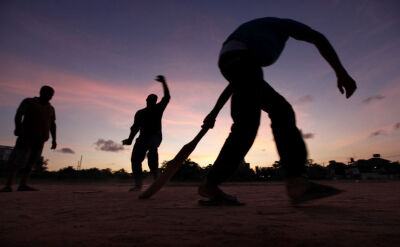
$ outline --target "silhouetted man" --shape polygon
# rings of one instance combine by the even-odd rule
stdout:
[[[271,120],[271,125],[278,152],[285,172],[287,193],[294,203],[329,196],[341,192],[334,188],[309,182],[304,176],[307,156],[306,147],[300,132],[296,126],[295,114],[290,104],[266,82],[263,79],[262,67],[270,66],[278,59],[289,37],[314,44],[325,59],[335,71],[338,81],[337,85],[341,93],[346,93],[346,98],[350,97],[356,89],[356,83],[347,73],[330,43],[322,34],[301,23],[293,20],[268,17],[250,21],[239,26],[225,41],[221,50],[219,60],[219,67],[224,77],[228,80],[229,84],[219,98],[214,108],[205,119],[203,127],[212,128],[219,112],[231,95],[231,115],[234,121],[230,133],[205,181],[199,188],[199,195],[209,198],[215,203],[237,203],[236,198],[224,193],[217,186],[231,176],[252,145],[256,136],[260,121],[260,114],[262,110],[268,113]]]
[[[132,151],[131,161],[133,174],[135,182],[135,186],[130,191],[140,190],[142,186],[142,164],[147,152],[148,166],[155,179],[158,173],[158,148],[162,140],[162,126],[161,122],[163,113],[170,99],[170,93],[164,76],[160,75],[155,80],[161,82],[163,87],[164,95],[161,101],[157,104],[157,95],[151,94],[146,98],[147,107],[136,112],[134,120],[129,137],[129,138],[122,141],[123,145],[130,145],[132,142],[136,134],[140,131],[140,135],[137,139]]]
[[[22,169],[24,173],[18,188],[19,191],[36,191],[38,190],[27,185],[27,183],[33,167],[40,159],[44,144],[49,138],[49,132],[51,133],[52,139],[52,144],[51,149],[55,149],[57,145],[56,140],[56,134],[55,111],[53,107],[49,102],[54,94],[54,89],[49,86],[43,86],[40,90],[40,97],[28,98],[24,99],[18,108],[15,117],[15,129],[14,133],[17,138],[15,146],[12,154],[10,157],[10,173],[5,186],[0,192],[12,192],[12,184],[19,169]]]

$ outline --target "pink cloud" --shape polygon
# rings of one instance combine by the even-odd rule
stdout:
[[[2,77],[0,80],[0,85],[5,92],[31,97],[38,94],[39,89],[44,84],[48,84],[55,88],[56,92],[53,100],[54,104],[58,105],[62,108],[69,108],[80,109],[90,105],[100,110],[103,109],[114,110],[120,112],[127,113],[131,113],[131,107],[136,104],[140,104],[143,100],[143,95],[144,89],[131,86],[133,87],[124,88],[123,86],[115,87],[106,83],[97,81],[93,81],[80,77],[68,74],[50,71],[46,71],[46,76],[33,82],[31,81],[27,82],[17,78],[12,78],[5,81]],[[49,80],[52,83],[42,83]]]
[[[92,112],[96,112],[104,116],[105,119],[118,126],[130,126],[134,113],[145,106],[145,98],[150,93],[156,93],[161,97],[162,93],[162,89],[161,85],[149,79],[148,86],[138,86],[138,82],[130,85],[119,84],[118,81],[112,82],[91,79],[38,65],[29,64],[9,55],[8,64],[2,67],[5,72],[0,75],[0,84],[3,94],[7,94],[18,95],[24,97],[31,97],[38,94],[39,89],[44,83],[54,87],[56,91],[55,95],[52,101],[58,111],[71,110],[82,112],[88,111]],[[203,119],[213,106],[224,86],[207,82],[183,82],[170,80],[169,85],[172,97],[171,101],[164,115],[164,125],[196,126],[200,126]],[[0,102],[3,105],[7,105],[7,100],[12,100],[3,98]],[[139,82],[139,84],[146,85],[145,83]],[[10,106],[17,107],[14,105],[8,104]]]

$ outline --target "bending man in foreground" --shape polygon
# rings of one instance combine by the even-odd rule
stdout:
[[[17,191],[36,191],[38,190],[27,185],[33,166],[40,160],[44,144],[49,138],[49,132],[51,133],[52,139],[51,149],[55,149],[57,145],[56,140],[55,110],[49,102],[54,94],[54,89],[48,86],[43,86],[40,90],[40,97],[28,98],[24,99],[18,108],[15,117],[15,129],[14,133],[17,138],[15,146],[9,160],[10,172],[5,187],[0,192],[12,192],[12,184],[19,169],[21,169],[24,173]]]
[[[231,131],[206,179],[199,187],[199,194],[210,199],[216,203],[235,203],[235,198],[222,192],[218,186],[233,174],[239,163],[251,148],[256,136],[260,121],[260,114],[262,110],[268,113],[271,120],[271,125],[278,152],[285,172],[287,193],[294,203],[330,196],[341,192],[333,187],[311,183],[304,177],[307,154],[306,147],[301,134],[296,125],[295,114],[290,104],[263,79],[262,67],[270,66],[278,59],[289,37],[308,42],[315,45],[324,59],[328,62],[335,72],[337,77],[337,86],[340,92],[348,98],[356,91],[356,84],[343,67],[335,51],[327,39],[320,33],[301,23],[293,20],[267,17],[250,21],[239,26],[227,39],[224,43],[219,58],[219,67],[224,77],[228,80],[229,84],[222,93],[213,109],[205,119],[203,127],[212,128],[220,110],[231,96],[231,114],[233,121]]]
[[[146,98],[147,103],[147,107],[136,112],[133,125],[132,125],[130,134],[128,138],[122,141],[123,145],[130,145],[138,132],[140,131],[140,135],[137,139],[133,149],[131,158],[132,170],[135,182],[135,186],[129,190],[132,191],[140,191],[142,187],[142,164],[147,152],[148,165],[154,178],[156,178],[158,173],[158,148],[162,140],[162,126],[161,122],[163,113],[170,99],[170,93],[164,76],[160,75],[155,80],[161,82],[163,87],[164,95],[161,101],[157,104],[157,95],[151,94]]]

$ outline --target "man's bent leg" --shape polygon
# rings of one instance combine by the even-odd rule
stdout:
[[[30,155],[30,151],[28,141],[26,138],[18,137],[12,153],[9,160],[9,174],[5,187],[0,191],[8,192],[12,190],[11,188],[18,170],[25,167],[28,162],[29,157]]]
[[[33,167],[40,161],[40,158],[43,150],[44,142],[39,140],[31,140],[30,147],[29,146],[30,152],[30,153],[27,164],[23,170],[23,176],[20,183],[18,190],[21,191],[36,191],[38,190],[27,185],[28,181],[29,178],[32,172]]]
[[[307,157],[306,147],[301,134],[296,125],[295,114],[291,105],[267,83],[262,83],[262,91],[263,95],[261,105],[263,110],[267,112],[271,120],[271,125],[278,152],[280,156],[280,159],[284,169],[286,178],[291,178],[298,177],[305,173],[305,164]]]
[[[247,104],[248,102],[241,105],[247,107],[236,107],[240,101],[236,95],[232,95],[232,115],[234,122],[231,129],[231,132],[225,142],[214,164],[208,174],[205,182],[200,186],[198,191],[201,196],[212,198],[222,191],[217,186],[233,175],[241,161],[242,161],[252,145],[256,136],[260,120],[260,109],[256,106]]]
[[[8,173],[7,181],[3,189],[0,190],[0,192],[11,192],[12,190],[12,185],[18,171],[18,167],[15,164],[16,154],[15,147],[14,147],[7,162],[7,166],[6,170]]]
[[[208,175],[206,180],[199,188],[199,194],[206,197],[212,197],[219,190],[217,185],[229,178],[236,170],[239,164],[247,153],[252,145],[256,136],[260,121],[259,88],[259,82],[263,77],[261,67],[253,63],[253,58],[246,52],[235,52],[220,58],[219,65],[222,73],[229,82],[232,88],[231,111],[231,115],[234,122],[232,126],[231,131],[222,148],[218,157]]]
[[[253,91],[251,88],[243,89],[243,88],[233,92],[231,103],[231,114],[234,122],[231,128],[231,131],[222,148],[221,151],[207,177],[207,178],[210,183],[219,184],[229,178],[236,170],[239,164],[243,159],[251,147],[253,143],[257,133],[260,121],[260,115],[261,111],[259,107],[256,90],[256,86]]]
[[[137,187],[141,187],[142,185],[142,163],[145,157],[147,149],[146,142],[144,139],[139,137],[136,141],[136,142],[132,151],[131,161],[132,167],[132,171],[135,182],[135,186]]]
[[[284,170],[285,170],[287,195],[291,198],[293,203],[298,203],[339,194],[341,191],[330,186],[318,184],[310,182],[303,176],[306,171],[305,163],[307,158],[307,154],[306,147],[301,134],[296,125],[295,114],[290,104],[266,83],[263,86],[263,93],[267,96],[262,98],[262,109],[268,112],[270,118],[274,137]]]
[[[253,120],[249,120],[249,124],[236,123],[236,122],[232,125],[231,132],[225,142],[212,168],[208,174],[207,178],[210,183],[217,185],[223,182],[233,175],[236,170],[238,166],[245,156],[251,147],[253,143],[257,133],[259,122],[258,118],[260,117],[258,113]]]
[[[156,179],[158,175],[158,168],[159,164],[158,153],[158,148],[161,143],[162,138],[160,137],[162,136],[152,136],[149,140],[149,150],[147,155],[148,161],[148,165],[152,174],[154,179]]]

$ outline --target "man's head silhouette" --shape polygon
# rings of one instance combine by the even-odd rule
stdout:
[[[146,100],[148,108],[149,107],[156,105],[157,99],[158,99],[157,95],[153,94],[150,94],[147,98]]]
[[[40,99],[41,101],[46,103],[50,101],[53,96],[55,91],[54,90],[52,87],[45,85],[46,86],[42,86],[40,90]]]

